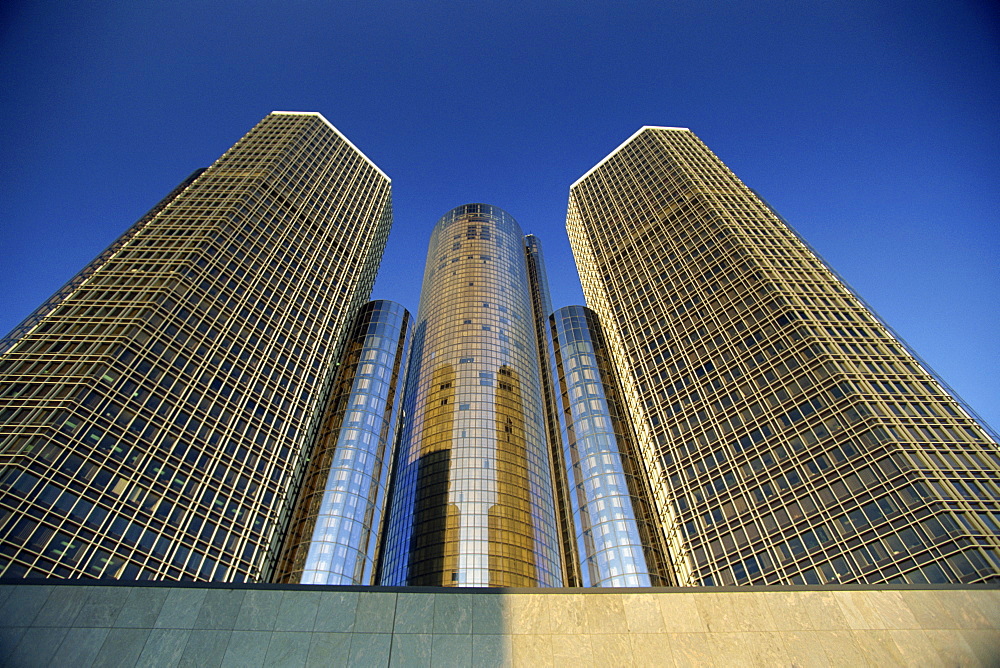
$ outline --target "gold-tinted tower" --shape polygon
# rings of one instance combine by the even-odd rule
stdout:
[[[323,387],[347,324],[369,296],[391,223],[390,179],[317,113],[274,112],[265,118],[208,169],[188,180],[14,331],[0,363],[0,572],[6,576],[247,581],[269,580],[323,399]]]
[[[997,579],[1000,572],[1000,459],[995,441],[770,207],[748,188],[690,131],[683,128],[643,127],[570,187],[567,227],[588,305],[599,314],[625,387],[626,399],[681,585],[980,582]]]
[[[560,586],[563,579],[546,430],[535,320],[523,236],[519,225],[506,211],[487,204],[470,204],[454,208],[436,223],[430,240],[403,407],[404,420],[394,476],[392,499],[381,582],[385,585],[454,586]]]

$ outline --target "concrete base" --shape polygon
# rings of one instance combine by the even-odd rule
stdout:
[[[0,583],[0,665],[9,666],[434,666],[867,666],[1000,666],[1000,589],[981,587],[832,587],[538,590],[325,587],[258,585],[223,585],[16,580]]]

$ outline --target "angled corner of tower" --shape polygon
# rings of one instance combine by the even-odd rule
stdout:
[[[391,183],[392,179],[382,170],[343,133],[326,118],[322,113],[314,111],[286,111],[272,110],[268,116],[312,116],[317,118],[327,126],[340,138],[345,142],[382,176],[387,182]]]
[[[570,185],[571,190],[603,165],[620,151],[627,146],[642,134],[652,131],[691,132],[690,128],[678,127],[644,125],[631,135],[617,147],[597,163],[590,169]]]

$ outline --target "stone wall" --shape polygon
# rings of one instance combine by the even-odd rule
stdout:
[[[727,666],[1000,665],[1000,589],[951,587],[829,587],[581,590],[406,589],[253,585],[240,586],[39,581],[8,581],[0,585],[0,666],[387,666]]]

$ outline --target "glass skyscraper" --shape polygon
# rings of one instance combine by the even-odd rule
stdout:
[[[566,515],[572,518],[564,530],[572,534],[571,547],[567,552],[567,567],[573,586],[636,587],[667,586],[673,583],[661,530],[650,500],[647,478],[625,408],[605,340],[595,313],[583,306],[568,306],[556,311],[549,317],[548,350],[554,389],[555,417],[559,430],[555,460],[564,473],[560,478]]]
[[[1000,461],[996,444],[968,413],[785,223],[688,129],[645,126],[571,186],[567,227],[588,305],[600,315],[619,375],[680,585],[975,582],[996,579],[1000,570]]]
[[[429,246],[404,403],[405,419],[396,466],[382,583],[388,585],[558,587],[562,582],[562,568],[545,419],[536,332],[523,235],[516,221],[503,210],[485,204],[471,204],[455,208],[436,222]]]
[[[0,572],[6,576],[33,576],[258,581],[271,579],[295,489],[324,399],[323,388],[347,324],[369,297],[391,222],[390,180],[319,114],[276,112],[267,116],[208,169],[185,182],[16,330],[0,362]]]
[[[365,305],[360,311],[348,337],[298,502],[299,506],[285,541],[286,553],[275,579],[292,583],[313,584],[374,585],[375,581],[391,460],[396,441],[401,403],[399,399],[412,332],[411,314],[398,304],[379,300]]]
[[[605,587],[787,584],[976,583],[1000,580],[1000,453],[993,437],[773,210],[686,128],[644,127],[571,186],[566,225],[588,306],[552,307],[540,242],[498,206],[468,203],[445,214],[432,229],[417,318],[392,301],[368,301],[392,220],[390,180],[318,113],[272,112],[209,168],[194,173],[0,342],[0,576],[453,587]]]

